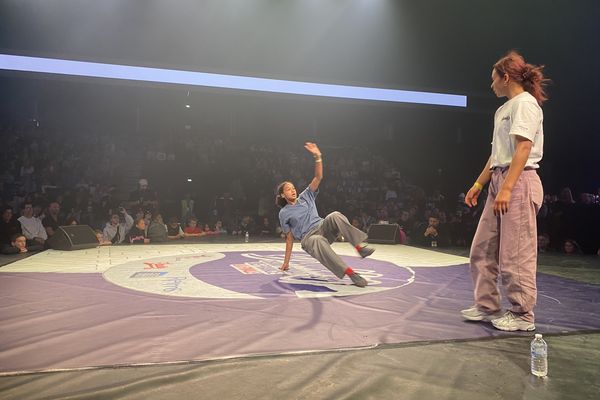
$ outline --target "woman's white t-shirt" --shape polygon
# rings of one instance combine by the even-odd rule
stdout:
[[[543,153],[543,113],[535,98],[529,92],[523,92],[504,103],[495,113],[492,146],[491,162],[490,167],[505,167],[510,165],[516,148],[516,140],[515,136],[520,136],[532,142],[533,143],[531,151],[525,167],[537,169],[539,167],[538,163],[542,159]]]

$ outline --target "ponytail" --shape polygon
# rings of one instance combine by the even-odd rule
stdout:
[[[499,59],[493,66],[497,73],[501,76],[508,75],[510,79],[522,85],[524,89],[534,97],[540,106],[548,99],[545,89],[550,80],[544,77],[543,71],[544,65],[535,65],[526,63],[523,57],[517,51],[511,51],[506,55]]]

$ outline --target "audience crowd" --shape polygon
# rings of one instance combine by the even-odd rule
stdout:
[[[176,241],[184,239],[201,241],[208,237],[234,235],[277,237],[281,235],[274,201],[274,187],[284,180],[292,181],[299,188],[305,188],[312,177],[313,160],[283,139],[260,145],[217,135],[186,135],[139,144],[135,139],[96,133],[82,135],[48,132],[36,127],[24,128],[0,127],[5,152],[0,153],[0,250],[7,255],[47,249],[47,242],[62,225],[85,224],[95,230],[100,245],[139,244]],[[483,205],[470,209],[464,203],[464,193],[447,194],[419,187],[404,176],[393,159],[386,159],[377,150],[348,145],[336,147],[322,145],[325,172],[317,203],[321,215],[337,210],[346,215],[354,226],[365,231],[373,224],[398,224],[401,230],[400,240],[405,243],[436,247],[469,245]],[[567,186],[557,194],[547,194],[538,217],[538,247],[540,252],[560,252],[566,254],[598,254],[600,250],[600,192],[579,194],[577,199]],[[187,175],[191,170],[202,171],[200,183],[189,185],[184,194],[167,185],[172,174]],[[136,162],[139,169],[136,187],[123,187],[122,172],[134,169]],[[135,148],[139,158],[131,156]]]

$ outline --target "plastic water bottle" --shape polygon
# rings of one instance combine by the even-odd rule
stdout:
[[[246,231],[245,234],[245,243],[248,243],[249,242],[249,238],[250,236],[248,231]]]
[[[547,358],[547,343],[543,339],[541,334],[535,334],[535,338],[531,341],[531,373],[536,376],[541,377],[547,376],[548,369]]]

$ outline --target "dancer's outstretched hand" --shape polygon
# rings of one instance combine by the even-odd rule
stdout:
[[[321,152],[316,144],[311,142],[306,142],[304,146],[306,150],[307,150],[314,156],[321,156]]]

